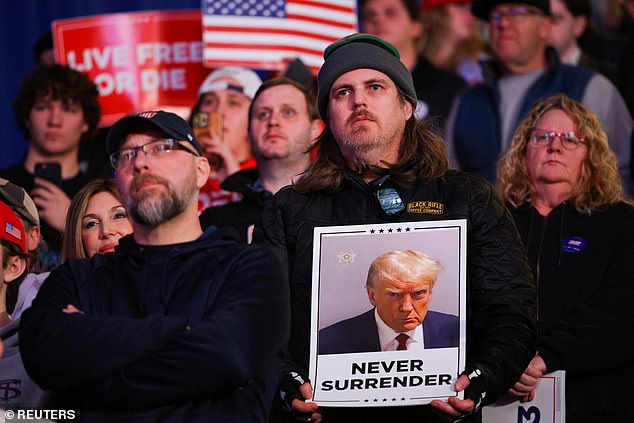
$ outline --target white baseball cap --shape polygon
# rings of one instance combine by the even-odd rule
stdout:
[[[217,69],[207,76],[199,88],[198,96],[211,92],[220,90],[231,89],[242,93],[252,100],[262,82],[261,78],[253,71],[249,69],[237,66],[225,66]],[[226,81],[216,81],[221,78],[231,78],[237,81],[240,85],[232,84]]]

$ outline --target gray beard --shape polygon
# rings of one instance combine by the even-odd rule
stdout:
[[[170,220],[182,213],[187,207],[196,191],[191,189],[191,186],[183,192],[175,192],[169,185],[167,192],[157,196],[150,193],[139,198],[126,198],[126,206],[133,220],[138,223],[145,226],[157,226]]]
[[[145,198],[132,204],[129,210],[134,221],[145,226],[157,226],[171,219],[181,213],[184,209],[182,202],[175,198],[167,195],[161,195],[161,197]]]

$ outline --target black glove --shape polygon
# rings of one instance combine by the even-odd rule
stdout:
[[[464,398],[474,400],[474,410],[470,413],[461,416],[453,420],[453,422],[459,422],[479,412],[479,411],[483,404],[483,401],[486,396],[486,378],[480,369],[474,368],[468,368],[459,375],[466,375],[470,382],[469,386],[465,389]]]
[[[280,385],[280,397],[282,401],[284,409],[292,414],[295,419],[301,421],[310,421],[312,413],[300,413],[292,409],[292,404],[293,400],[297,399],[303,402],[306,400],[299,390],[300,386],[309,381],[305,372],[300,369],[295,369],[297,370],[289,371],[283,375]]]

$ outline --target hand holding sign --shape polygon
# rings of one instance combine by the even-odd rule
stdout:
[[[515,397],[505,396],[492,405],[483,407],[482,414],[483,422],[492,423],[539,423],[543,422],[562,423],[565,421],[565,371],[557,371],[541,377],[539,382],[533,392],[534,399],[527,403],[520,403]],[[536,355],[534,362],[538,363],[540,359]]]
[[[521,402],[532,401],[535,397],[535,389],[536,389],[540,379],[547,371],[545,363],[538,353],[531,361],[517,383],[508,391],[512,395],[521,398]]]
[[[433,409],[437,417],[444,421],[450,422],[474,411],[475,404],[473,400],[467,399],[462,400],[456,397],[449,397],[447,402],[439,400],[435,400],[430,403],[430,405]],[[454,386],[455,392],[460,392],[467,388],[470,383],[469,378],[465,375],[461,375],[457,380]]]

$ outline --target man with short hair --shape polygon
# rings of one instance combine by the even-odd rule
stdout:
[[[460,97],[454,107],[448,121],[446,136],[452,166],[466,171],[479,173],[491,182],[495,181],[496,164],[499,158],[508,147],[513,133],[519,121],[524,118],[535,103],[557,93],[563,93],[582,103],[598,115],[617,156],[620,176],[626,193],[630,195],[634,194],[634,186],[630,172],[631,141],[633,122],[624,100],[611,82],[605,77],[591,70],[562,64],[555,50],[547,47],[552,25],[549,0],[481,0],[473,3],[472,12],[481,19],[489,22],[490,44],[496,60],[488,63],[485,83],[471,88]]]
[[[586,67],[593,69],[608,77],[612,82],[616,82],[617,76],[617,69],[615,65],[607,63],[592,56],[581,49],[578,40],[584,33],[590,24],[591,10],[591,0],[550,0],[550,6],[552,17],[552,28],[548,43],[555,48],[562,62],[570,65]]]
[[[248,114],[254,95],[262,82],[259,76],[252,70],[237,66],[225,66],[215,70],[208,75],[199,88],[197,104],[192,108],[190,120],[193,126],[197,126],[197,116],[199,112],[208,113],[210,122],[214,119],[219,119],[219,127],[210,126],[207,132],[198,136],[204,154],[210,162],[211,170],[209,181],[201,188],[199,196],[199,212],[209,207],[218,206],[240,200],[238,193],[222,190],[220,185],[227,177],[238,171],[255,167],[256,163],[252,155],[248,132],[249,118]]]
[[[197,216],[198,190],[208,179],[209,165],[190,127],[177,115],[162,111],[152,111],[121,119],[109,131],[107,143],[119,191],[132,219],[134,234],[123,238],[114,253],[81,260],[70,260],[50,274],[32,305],[22,316],[21,351],[27,371],[41,387],[51,389],[64,407],[76,410],[84,421],[232,421],[266,422],[280,371],[278,353],[287,340],[288,294],[279,265],[265,247],[243,245],[234,240],[224,239],[215,228],[201,229]]]
[[[436,412],[445,419],[463,417],[477,419],[481,405],[493,401],[513,384],[534,355],[536,349],[535,290],[533,278],[511,217],[492,187],[479,177],[449,170],[443,141],[426,121],[415,121],[416,94],[410,73],[399,59],[398,51],[383,39],[367,34],[353,34],[330,45],[324,52],[325,61],[319,73],[318,109],[327,126],[315,144],[319,149],[316,159],[298,182],[279,191],[263,215],[262,226],[270,243],[275,247],[290,277],[291,301],[291,331],[281,389],[282,399],[296,417],[321,419],[324,413],[329,422],[346,421],[380,422],[393,421],[432,422]],[[465,390],[464,400],[452,396],[447,402],[436,400],[429,406],[319,409],[318,404],[303,401],[313,395],[307,376],[310,338],[311,277],[314,228],[323,226],[373,224],[433,220],[437,219],[466,219],[468,228],[467,309],[467,346],[466,367],[455,383],[456,392]],[[432,210],[414,206],[422,201],[440,205]]]
[[[442,130],[450,111],[453,100],[467,88],[468,83],[455,73],[437,68],[423,55],[419,53],[423,27],[420,16],[421,8],[419,0],[361,0],[359,4],[361,25],[364,32],[380,37],[397,48],[403,62],[412,74],[417,96],[416,116],[420,119],[429,117],[434,119],[438,129]]]
[[[459,322],[457,316],[429,310],[435,284],[441,269],[440,262],[419,251],[411,250],[402,251],[396,250],[377,257],[370,265],[366,282],[366,290],[370,303],[375,307],[359,315],[336,323],[319,331],[318,354],[331,354],[442,348],[457,347],[459,339]]]
[[[211,225],[235,228],[241,240],[251,243],[255,225],[259,225],[261,213],[265,205],[279,189],[289,184],[307,169],[310,163],[309,149],[320,134],[323,126],[318,113],[314,97],[307,88],[292,80],[285,77],[278,77],[266,81],[258,90],[255,95],[249,111],[249,130],[252,150],[258,167],[242,170],[228,177],[221,185],[223,189],[242,194],[242,200],[222,206],[208,208],[200,214],[201,225],[205,228]]]

